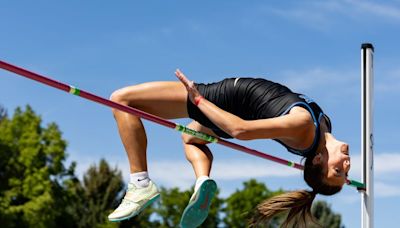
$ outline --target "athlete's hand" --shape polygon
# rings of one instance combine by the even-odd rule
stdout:
[[[200,99],[202,97],[201,95],[194,84],[194,82],[189,80],[178,68],[175,72],[176,77],[181,81],[186,88],[189,96],[190,101],[195,104],[196,104],[196,99]]]

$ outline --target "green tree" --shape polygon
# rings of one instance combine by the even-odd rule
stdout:
[[[8,182],[7,177],[8,172],[6,171],[6,167],[8,160],[7,155],[8,155],[5,151],[7,150],[7,146],[4,142],[0,140],[0,193],[2,193],[5,189],[7,185]],[[6,111],[4,107],[0,105],[0,122],[7,117]],[[2,217],[1,216],[4,215],[0,213],[0,223],[2,221]]]
[[[116,169],[111,169],[106,161],[102,158],[98,166],[94,164],[88,168],[83,177],[83,182],[82,186],[78,185],[72,187],[81,197],[79,204],[75,206],[80,216],[79,227],[97,227],[103,224],[107,223],[107,215],[117,204],[117,196],[123,189],[123,184],[121,172]]]
[[[190,191],[186,191],[180,192],[179,188],[175,188],[167,189],[161,186],[160,190],[161,194],[161,200],[156,203],[155,212],[160,218],[160,227],[178,227],[179,225],[181,214],[186,206],[191,196]]]
[[[103,158],[98,165],[99,166],[93,165],[85,172],[83,179],[83,185],[72,186],[75,191],[80,193],[81,198],[78,205],[74,205],[80,217],[78,227],[152,227],[152,223],[148,220],[151,214],[151,209],[143,211],[140,215],[119,223],[112,223],[108,221],[107,217],[118,205],[122,199],[123,195],[125,189],[121,173],[117,168],[111,169],[107,162]]]
[[[224,209],[226,216],[224,219],[224,223],[225,223],[227,227],[248,227],[248,222],[256,206],[264,200],[282,192],[281,190],[274,192],[270,191],[263,183],[260,183],[253,179],[251,179],[243,183],[244,187],[242,190],[238,190],[229,196],[226,200],[226,205]],[[277,227],[281,223],[283,216],[278,216],[270,222],[269,227]]]
[[[64,166],[66,155],[65,151],[67,144],[61,136],[61,132],[55,122],[43,127],[41,118],[28,106],[23,110],[17,107],[12,118],[8,118],[4,109],[0,109],[0,221],[1,227],[130,227],[153,227],[149,219],[151,212],[145,211],[140,215],[122,223],[111,223],[107,222],[107,216],[117,205],[123,196],[123,183],[120,171],[110,168],[103,159],[99,165],[90,167],[85,174],[82,182],[74,175],[76,163],[72,162],[68,167]]]
[[[155,213],[156,211],[156,217],[159,217],[161,221],[159,227],[165,228],[174,227],[178,227],[183,212],[188,203],[193,192],[193,186],[190,190],[180,191],[179,188],[165,189],[167,188],[161,188],[161,201],[156,204]],[[223,201],[219,196],[219,191],[217,191],[211,203],[211,206],[208,217],[200,227],[217,227],[221,220],[219,217],[219,212],[220,212]]]
[[[28,105],[24,110],[17,108],[10,119],[5,109],[0,106],[0,223],[2,227],[127,227],[178,227],[181,215],[189,200],[194,190],[181,191],[177,188],[168,189],[161,188],[162,201],[155,204],[144,210],[141,214],[121,223],[109,223],[106,217],[117,205],[123,197],[124,189],[121,173],[117,168],[112,169],[103,158],[98,165],[92,165],[85,173],[82,182],[74,175],[76,163],[72,162],[67,168],[65,164],[66,155],[65,151],[67,144],[55,123],[50,123],[46,127],[42,126],[40,117]],[[272,192],[263,184],[251,179],[244,183],[244,188],[235,192],[225,200],[221,199],[218,192],[213,200],[209,215],[201,227],[216,227],[221,224],[220,213],[226,213],[223,221],[227,227],[245,227],[253,209],[262,201],[274,195],[282,193],[282,190]],[[341,216],[333,212],[326,202],[317,201],[312,208],[312,213],[323,227],[341,227]],[[279,227],[285,215],[279,215],[267,227]]]
[[[63,163],[66,156],[65,151],[67,143],[61,136],[61,132],[55,123],[50,123],[45,127],[41,126],[41,118],[35,114],[31,107],[28,105],[24,111],[20,108],[16,109],[12,118],[8,118],[5,114],[0,122],[0,156],[1,160],[0,171],[1,180],[0,195],[0,223],[5,227],[55,227],[59,217],[66,211],[60,210],[56,210],[53,208],[65,208],[64,198],[60,198],[55,195],[58,193],[64,193],[62,181],[73,178],[73,165],[67,169]]]
[[[341,226],[341,215],[333,212],[330,206],[327,202],[323,201],[318,201],[313,204],[312,211],[313,216],[315,217],[320,225],[325,228],[340,228]],[[309,227],[318,227],[317,225],[313,225]]]
[[[7,117],[7,113],[6,109],[2,106],[0,104],[0,121],[5,118]]]

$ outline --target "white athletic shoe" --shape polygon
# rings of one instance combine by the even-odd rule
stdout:
[[[128,188],[124,197],[121,203],[108,217],[109,221],[116,222],[128,219],[140,213],[141,211],[154,202],[161,196],[155,184],[151,180],[148,186],[144,188],[138,188],[133,184],[129,183]]]

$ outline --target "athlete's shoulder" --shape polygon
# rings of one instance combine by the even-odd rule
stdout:
[[[288,115],[292,116],[291,120],[292,119],[294,120],[294,124],[302,128],[309,128],[309,127],[314,125],[313,117],[312,116],[309,111],[304,108],[300,106],[295,106],[289,111]]]

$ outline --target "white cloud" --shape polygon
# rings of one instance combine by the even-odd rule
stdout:
[[[377,176],[381,175],[392,174],[398,176],[400,181],[400,176],[397,174],[400,174],[400,153],[382,153],[384,154],[379,154],[375,155],[374,162],[375,160],[375,171]]]
[[[301,178],[303,174],[299,170],[270,162],[261,161],[251,159],[247,160],[232,160],[218,161],[214,162],[212,170],[212,177],[217,180],[221,181],[242,180],[253,178],[278,177],[282,179],[289,178]],[[149,173],[152,179],[156,180],[158,184],[167,187],[178,187],[182,189],[186,189],[192,186],[195,180],[195,176],[190,163],[183,159],[179,160],[163,160],[149,161]],[[374,167],[375,193],[377,197],[387,197],[400,196],[399,176],[400,170],[400,153],[377,153],[374,157]],[[117,159],[107,159],[112,168],[117,166],[123,173],[124,180],[129,180],[129,165],[127,160],[122,157]],[[359,154],[352,156],[352,167],[350,173],[350,178],[360,181],[361,173],[361,159]],[[80,179],[89,166],[94,164],[93,157],[80,156],[76,172],[77,175]]]
[[[361,202],[360,201],[361,196],[360,195],[356,195],[353,193],[357,193],[355,189],[354,191],[349,192],[346,194],[337,194],[339,195],[333,197],[336,197],[342,203],[347,204],[345,205],[353,204]]]
[[[399,185],[395,186],[396,185],[391,185],[381,182],[376,182],[374,185],[374,193],[376,197],[396,197],[400,196],[400,187]]]
[[[319,67],[315,67],[304,71],[288,70],[281,72],[285,80],[285,84],[287,84],[289,88],[293,88],[296,90],[306,90],[304,91],[314,90],[318,88],[326,88],[327,86],[334,87],[342,88],[351,84],[355,84],[359,85],[359,72],[341,71],[337,71],[323,68]]]
[[[317,66],[312,68],[301,71],[302,70],[285,70],[280,73],[282,82],[290,88],[297,92],[307,94],[313,97],[318,97],[322,100],[336,101],[340,101],[345,98],[348,99],[355,99],[359,103],[360,89],[360,70],[343,70],[331,69]],[[375,69],[374,72],[374,89],[376,96],[383,96],[392,93],[398,94],[400,89],[400,68],[392,68],[383,70]],[[331,89],[325,89],[327,88],[333,88]]]
[[[376,197],[389,197],[400,196],[400,187],[399,183],[400,177],[399,178],[400,168],[400,153],[379,153],[374,155],[374,191]],[[361,155],[352,156],[352,167],[350,173],[350,177],[356,179],[360,180],[361,176]]]
[[[299,176],[300,171],[296,169],[281,165],[263,161],[262,162],[250,161],[245,161],[227,161],[223,163],[215,164],[213,172],[215,177],[222,180],[230,180],[246,178],[273,177],[288,177]]]
[[[321,67],[314,67],[309,69],[301,71],[302,70],[287,70],[282,72],[282,83],[286,85],[294,91],[300,93],[306,94],[318,102],[322,101],[326,104],[330,104],[330,107],[334,107],[339,104],[344,100],[354,102],[359,102],[360,92],[360,73],[349,70],[334,70]]]
[[[379,93],[388,93],[393,92],[397,93],[400,89],[400,69],[392,69],[387,71],[382,73],[382,72],[375,73],[375,75],[379,75],[379,81],[375,79],[376,82],[375,91]]]
[[[315,11],[309,8],[296,8],[292,9],[268,9],[268,12],[269,11],[276,15],[286,19],[295,21],[296,22],[315,29],[323,31],[327,29],[331,23],[332,22],[328,19],[323,11]]]
[[[375,177],[379,179],[380,178],[387,175],[395,177],[399,177],[399,181],[400,179],[400,178],[398,174],[400,173],[400,153],[376,153],[374,156],[374,173]],[[361,173],[361,156],[359,155],[353,155],[351,159],[351,174],[357,177],[360,177]]]
[[[265,161],[245,160],[230,160],[232,161],[214,162],[212,170],[212,177],[219,181],[238,180],[253,178],[277,177],[282,178],[291,178],[302,177],[301,171],[274,163],[266,163]],[[177,161],[167,160],[149,162],[150,174],[153,179],[156,179],[159,184],[168,187],[178,187],[185,189],[193,185],[195,180],[194,173],[189,163],[183,160]],[[400,195],[400,186],[397,186],[399,181],[387,181],[391,178],[397,179],[400,172],[400,153],[380,153],[375,155],[374,159],[375,165],[375,191],[377,197],[390,197]],[[351,178],[359,180],[361,175],[361,162],[360,155],[352,156],[352,169],[350,175]]]
[[[362,21],[366,20],[366,15],[368,15],[368,20],[373,20],[378,21],[383,19],[387,19],[391,22],[400,22],[400,8],[398,4],[394,3],[387,3],[356,0],[328,0],[324,1],[314,1],[302,2],[301,4],[297,4],[291,8],[276,8],[272,9],[266,6],[267,11],[283,18],[302,24],[302,25],[322,31],[329,31],[331,26],[336,22],[344,18],[349,18],[353,20]]]
[[[288,177],[301,176],[301,171],[295,169],[272,163],[268,163],[264,161],[260,161],[250,160],[246,161],[240,160],[242,161],[234,161],[214,162],[211,175],[215,179],[223,181],[232,180],[239,180],[252,178],[271,177],[278,177],[283,178]],[[185,161],[173,161],[166,160],[162,161],[157,161],[149,163],[150,169],[150,174],[152,178],[157,179],[158,182],[164,186],[169,187],[175,186],[183,188],[189,188],[194,182],[195,176],[190,164]]]
[[[368,1],[352,0],[345,0],[345,2],[346,2],[353,6],[353,11],[357,11],[360,13],[369,13],[377,16],[395,20],[400,20],[400,9],[398,6],[391,4],[386,4],[375,2]]]
[[[149,175],[161,185],[167,187],[178,187],[184,189],[188,188],[193,185],[195,180],[194,173],[189,163],[182,160],[177,161],[175,160],[165,160],[161,161],[155,161],[149,163]]]

